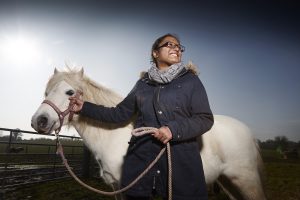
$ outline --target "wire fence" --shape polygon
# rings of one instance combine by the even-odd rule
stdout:
[[[36,132],[28,131],[17,129],[0,128],[0,131],[8,133],[8,134],[0,134],[0,189],[3,191],[17,188],[21,186],[59,179],[71,178],[63,165],[60,158],[56,154],[56,146],[57,140],[54,134],[51,134],[41,138],[37,139],[24,140],[21,136],[36,135],[43,135]],[[68,160],[68,162],[78,176],[88,177],[91,170],[95,171],[95,165],[91,165],[90,157],[90,153],[84,145],[80,137],[60,135],[60,140],[64,147],[65,156]]]

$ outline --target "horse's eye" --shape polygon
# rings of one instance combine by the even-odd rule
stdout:
[[[75,92],[72,90],[68,90],[66,93],[67,95],[72,96]]]

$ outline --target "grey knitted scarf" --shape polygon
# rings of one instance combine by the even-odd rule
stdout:
[[[155,63],[154,62],[148,71],[149,76],[150,80],[152,80],[158,83],[168,83],[172,81],[185,67],[186,66],[182,63],[177,63],[172,65],[166,70],[159,70]]]

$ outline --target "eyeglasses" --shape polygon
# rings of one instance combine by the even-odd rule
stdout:
[[[162,46],[157,47],[157,50],[163,47],[167,47],[173,49],[177,48],[176,47],[180,50],[178,51],[184,52],[185,51],[185,47],[183,45],[172,43],[174,42],[167,42],[161,45]]]

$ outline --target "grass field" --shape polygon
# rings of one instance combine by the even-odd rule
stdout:
[[[277,200],[281,199],[288,200],[300,200],[300,159],[283,159],[276,151],[270,150],[264,150],[262,153],[265,163],[266,180],[265,187],[266,194],[268,199]]]
[[[20,189],[16,191],[6,193],[4,200],[115,200],[115,198],[110,196],[106,196],[89,191],[78,184],[78,183],[71,179],[67,180],[54,182],[54,181]],[[97,179],[89,180],[91,179],[83,181],[90,185],[101,190],[107,191],[111,191],[111,188],[106,185],[102,183]],[[216,196],[210,195],[209,200],[228,200],[225,194],[221,193]],[[154,200],[162,200],[159,197]]]
[[[284,160],[275,151],[269,150],[262,151],[265,164],[266,179],[265,184],[265,192],[268,200],[300,200],[300,159],[290,159]],[[70,178],[69,180],[59,181],[53,182],[55,181],[40,184],[28,187],[20,188],[12,192],[6,192],[4,199],[9,200],[55,200],[100,200],[113,200],[113,197],[108,197],[91,192],[82,187]],[[105,190],[110,190],[110,188],[96,179],[91,180],[86,180],[86,182],[98,188]],[[215,195],[210,194],[209,199],[212,200],[224,200],[229,199],[222,193]]]

